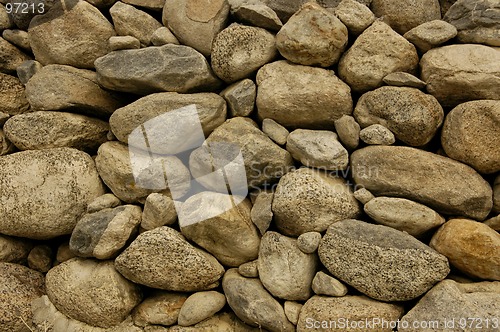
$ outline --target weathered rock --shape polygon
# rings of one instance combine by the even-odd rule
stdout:
[[[480,99],[500,99],[500,53],[494,48],[482,45],[470,45],[451,45],[433,49],[424,54],[420,62],[421,72],[421,77],[427,84],[427,90],[430,94],[434,95],[443,106],[449,107],[453,107],[463,102]]]
[[[414,236],[419,237],[429,230],[441,225],[446,221],[436,212],[426,206],[406,199],[389,197],[375,197],[365,204],[364,209],[368,216],[380,224],[394,228]]]
[[[124,205],[112,209],[108,208],[94,213],[83,216],[78,222],[73,230],[69,244],[71,250],[79,256],[84,257],[94,257],[98,259],[109,259],[115,257],[131,237],[136,233],[141,220],[142,211],[140,207],[132,205]]]
[[[168,92],[149,95],[115,111],[109,120],[111,129],[116,137],[121,141],[137,148],[160,154],[175,154],[189,150],[200,145],[204,137],[200,138],[197,129],[201,126],[204,136],[210,135],[214,129],[224,123],[227,113],[226,104],[223,98],[213,93],[183,94]],[[190,123],[195,116],[199,123]],[[145,127],[146,133],[142,132],[141,125]],[[143,139],[147,136],[148,144]],[[165,135],[166,131],[170,135]]]
[[[14,144],[7,138],[3,130],[1,128],[0,131],[0,156],[3,156],[15,152],[16,148]]]
[[[108,208],[113,208],[118,206],[121,205],[121,202],[115,195],[108,193],[98,197],[88,204],[86,212],[89,213],[93,213]]]
[[[499,20],[500,16],[498,12],[500,9],[500,4],[493,0],[458,0],[451,6],[444,17],[444,20],[450,23],[456,27],[458,31],[457,38],[459,42],[466,43],[477,43],[500,47],[500,25]]]
[[[441,18],[440,5],[438,0],[421,0],[417,2],[410,0],[399,0],[395,1],[387,0],[373,0],[370,7],[375,15],[378,17],[382,17],[397,33],[404,34],[409,30],[423,23],[434,20],[438,20]]]
[[[141,46],[139,39],[136,38],[131,36],[114,36],[109,38],[109,47],[111,51],[114,51],[130,49],[139,49]]]
[[[429,290],[433,285],[447,276],[450,271],[447,258],[408,234],[385,226],[369,224],[358,220],[345,220],[334,224],[329,227],[319,246],[318,253],[321,261],[331,274],[365,294],[375,299],[385,301],[404,301],[414,299]]]
[[[300,235],[297,240],[297,245],[300,250],[305,253],[308,254],[314,253],[317,249],[319,245],[322,236],[321,233],[317,232],[308,232]]]
[[[319,271],[315,276],[312,282],[312,288],[315,294],[320,295],[333,296],[338,297],[345,296],[348,291],[347,287],[338,280],[322,271]]]
[[[140,288],[120,275],[115,269],[112,261],[100,262],[85,259],[75,258],[58,265],[50,270],[46,276],[47,295],[56,308],[67,316],[98,327],[109,327],[119,324],[128,316],[131,311],[142,299]]]
[[[229,1],[231,8],[231,13],[236,19],[238,21],[254,26],[273,31],[279,31],[283,25],[280,19],[274,10],[259,1]]]
[[[31,301],[41,296],[45,293],[44,282],[44,276],[40,273],[20,265],[8,263],[0,263],[0,332],[25,331],[29,331],[33,326],[31,322],[32,320]],[[22,322],[25,321],[28,327]]]
[[[356,190],[355,190],[353,194],[356,199],[362,204],[366,204],[370,201],[376,197],[369,191],[365,188],[361,188]]]
[[[47,245],[36,245],[30,252],[27,258],[28,266],[32,269],[44,273],[48,272],[52,266],[52,259],[54,255],[52,248]]]
[[[4,30],[2,33],[2,37],[9,42],[18,47],[21,48],[26,51],[31,51],[31,48],[27,32],[22,30],[17,29],[9,30]]]
[[[299,317],[300,312],[303,306],[303,305],[297,302],[293,301],[285,301],[284,306],[284,308],[285,314],[287,318],[292,324],[297,325]]]
[[[348,162],[348,152],[340,143],[337,139],[337,135],[331,131],[320,131],[300,129],[296,129],[288,135],[287,140],[286,148],[290,153],[294,159],[299,161],[305,166],[317,168],[324,170],[342,170],[347,168]]]
[[[354,43],[342,57],[339,63],[339,75],[355,92],[364,92],[381,86],[383,82],[383,78],[390,73],[402,71],[411,73],[415,71],[417,67],[419,59],[415,47],[400,35],[393,30],[386,24],[380,21],[376,21],[359,36]],[[384,45],[383,49],[379,45]]]
[[[495,312],[500,311],[500,283],[496,282],[460,283],[450,280],[443,280],[435,286],[408,312],[401,318],[399,331],[404,332],[413,332],[422,331],[422,328],[414,328],[413,322],[435,321],[440,325],[433,328],[429,326],[425,331],[453,331],[464,330],[469,331],[480,330],[479,325],[470,325],[470,328],[460,328],[466,327],[464,317],[475,317],[466,321],[478,321],[487,330],[491,328],[491,322],[486,326],[487,322],[496,321]],[[454,325],[448,322],[454,322]],[[447,321],[449,325],[445,325]]]
[[[205,332],[219,331],[230,332],[234,331],[243,332],[258,332],[263,331],[262,328],[255,327],[255,328],[248,325],[241,321],[233,312],[229,311],[230,312],[223,312],[215,315],[193,326],[185,327],[178,325],[170,327],[167,331],[162,327],[151,327],[151,329],[145,328],[145,332]]]
[[[375,21],[375,15],[371,12],[367,6],[358,1],[354,0],[342,0],[337,6],[334,10],[335,15],[337,15],[340,20],[348,29],[351,33],[355,35],[359,35]]]
[[[353,178],[356,184],[364,187],[378,196],[391,196],[405,198],[424,204],[444,214],[461,215],[466,216],[480,220],[484,220],[492,208],[492,198],[491,187],[481,176],[468,166],[445,157],[409,147],[394,147],[374,146],[355,151],[351,156],[351,163]]]
[[[62,235],[71,233],[78,219],[84,212],[88,203],[100,195],[104,194],[104,190],[91,157],[85,153],[71,148],[59,148],[34,151],[26,151],[0,157],[0,216],[0,232],[7,235],[19,236],[36,239],[48,239]]]
[[[420,52],[424,53],[431,49],[440,45],[455,37],[457,34],[457,29],[451,24],[441,20],[434,20],[422,24],[408,31],[403,36],[417,47]]]
[[[186,241],[180,233],[169,227],[164,226],[140,234],[115,260],[115,266],[120,273],[133,282],[155,288],[174,291],[196,291],[205,290],[217,287],[218,281],[224,273],[224,269],[213,256],[200,249],[196,248]]]
[[[251,220],[256,226],[259,230],[262,235],[266,232],[270,225],[272,221],[273,217],[272,206],[272,202],[274,197],[273,193],[263,191],[258,194],[255,200],[251,209]]]
[[[233,117],[240,116],[249,116],[252,112],[254,108],[255,104],[256,94],[256,85],[252,80],[248,79],[244,79],[231,85],[226,88],[220,94],[226,101],[228,105],[229,114]]]
[[[182,93],[195,92],[201,90],[213,91],[219,87],[219,81],[212,72],[208,63],[203,55],[190,47],[172,44],[168,44],[160,47],[149,47],[137,50],[124,50],[112,52],[96,60],[95,65],[99,84],[108,89],[144,95],[156,92],[168,91]],[[122,65],[127,62],[127,66]]]
[[[214,39],[218,34],[226,25],[229,13],[229,3],[225,0],[218,0],[214,1],[208,0],[166,0],[163,9],[163,22],[175,35],[182,44],[192,47],[204,55],[207,56],[211,55]]]
[[[384,83],[391,86],[402,87],[407,87],[421,89],[425,88],[426,83],[415,76],[408,73],[402,72],[396,72],[386,75],[383,79]]]
[[[194,325],[212,316],[221,310],[226,305],[226,300],[225,295],[215,291],[206,291],[204,292],[197,292],[188,297],[180,309],[178,320],[178,324],[182,326],[189,326]]]
[[[500,231],[500,214],[496,216],[491,218],[484,221],[484,224],[496,231]]]
[[[294,327],[287,319],[282,306],[266,290],[258,279],[252,278],[245,278],[239,275],[236,269],[230,269],[225,274],[222,283],[223,289],[227,299],[228,304],[238,317],[246,323],[252,326],[258,326],[272,332],[282,332],[295,331]]]
[[[25,61],[30,59],[30,57],[21,51],[16,47],[4,39],[0,37],[0,73],[5,73],[12,74],[16,72],[16,68],[20,65]]]
[[[162,27],[162,24],[145,12],[125,3],[118,1],[109,10],[117,34],[121,36],[132,36],[138,39],[143,45],[147,46],[151,45],[151,38],[153,34],[158,28]]]
[[[10,75],[4,74],[0,72],[0,111],[9,115],[14,115],[23,113],[29,110],[30,106],[26,98],[24,86],[21,83],[16,77]]]
[[[321,232],[325,230],[332,224],[343,219],[354,218],[360,214],[359,204],[352,194],[351,190],[343,179],[329,175],[321,171],[303,168],[287,174],[281,178],[275,192],[272,209],[274,214],[274,221],[279,230],[285,235],[298,236],[303,233],[313,231]]]
[[[17,65],[16,72],[18,77],[22,84],[26,85],[26,84],[29,80],[33,76],[41,69],[44,67],[37,61],[33,60],[27,60],[23,62],[18,66]]]
[[[292,62],[304,65],[318,65],[324,67],[329,67],[337,63],[346,47],[348,39],[348,32],[346,27],[334,14],[320,6],[315,2],[308,2],[301,7],[288,21],[280,30],[276,36],[276,46],[283,57]]]
[[[122,2],[135,6],[142,7],[155,11],[161,11],[163,8],[165,4],[165,0],[125,0]]]
[[[156,46],[160,46],[168,44],[175,44],[179,45],[180,43],[179,42],[173,33],[166,27],[160,27],[152,34],[151,39],[151,43]]]
[[[155,291],[152,295],[148,297],[143,301],[133,310],[132,315],[135,324],[142,327],[155,324],[168,326],[176,324],[178,319],[180,310],[188,297],[188,294],[159,291]]]
[[[275,142],[280,145],[284,145],[286,144],[289,133],[289,131],[284,127],[275,121],[271,119],[263,119],[262,124],[262,131],[266,134]]]
[[[388,322],[395,322],[403,315],[404,311],[402,306],[394,304],[379,302],[364,296],[329,297],[321,296],[314,296],[306,302],[301,310],[297,327],[298,332],[310,331],[313,327],[315,331],[351,331],[362,330],[382,332],[390,332],[394,330],[389,326],[371,326],[365,325],[361,328],[348,328],[350,325],[345,325],[353,322],[371,322],[378,319]]]
[[[369,145],[391,145],[395,143],[395,137],[393,133],[387,128],[382,125],[378,124],[372,124],[365,128],[360,131],[360,139],[365,143]]]
[[[500,171],[500,100],[480,100],[463,103],[459,105],[447,114],[443,127],[441,137],[441,143],[446,153],[449,157],[462,162],[471,166],[481,173],[490,174]]]
[[[352,113],[352,99],[349,86],[334,75],[333,71],[325,69],[291,64],[286,61],[277,61],[262,67],[257,74],[257,80],[258,90],[256,103],[260,119],[271,118],[286,127],[318,129],[332,129],[334,121],[338,119],[343,115],[348,115]]]
[[[493,188],[493,212],[495,212],[500,213],[500,175],[499,175],[495,178]]]
[[[194,242],[212,254],[223,264],[227,266],[236,267],[246,262],[256,259],[259,251],[260,238],[256,228],[251,219],[251,203],[247,198],[237,203],[235,197],[224,194],[205,191],[192,196],[183,203],[179,216],[179,222],[182,234],[189,240]]]
[[[7,12],[6,8],[5,8],[4,4],[0,4],[0,31],[2,30],[11,28],[14,24],[13,20],[12,19]]]
[[[352,116],[348,115],[344,115],[340,118],[334,121],[334,125],[339,139],[347,149],[352,150],[356,148],[359,144],[359,140],[360,126]]]
[[[258,260],[253,260],[255,261],[248,262],[243,264],[238,267],[238,272],[241,276],[249,278],[256,278],[259,276],[258,267]]]
[[[447,257],[452,265],[469,275],[483,279],[496,280],[500,280],[500,234],[496,232],[486,225],[472,220],[464,219],[452,219],[443,225],[434,235],[430,243],[433,248]]]
[[[4,124],[4,130],[7,137],[19,150],[38,150],[50,148],[69,147],[89,152],[96,151],[101,144],[107,141],[106,135],[109,130],[109,126],[107,122],[82,115],[69,113],[44,111],[28,113],[13,116]]]
[[[151,193],[146,199],[144,206],[141,223],[141,227],[146,230],[150,230],[161,226],[170,225],[174,224],[177,220],[177,215],[176,208],[174,202],[171,197],[163,194],[157,193]]]
[[[426,94],[415,88],[401,87],[390,87],[386,86],[363,94],[356,105],[353,115],[362,128],[375,124],[380,124],[392,131],[398,139],[411,146],[421,146],[427,144],[434,136],[444,119],[444,112],[438,101],[431,95]]]
[[[255,73],[258,69],[275,58],[277,54],[274,35],[264,29],[236,24],[232,24],[227,28],[221,31],[215,38],[212,49],[211,60],[212,67],[216,75],[227,83],[231,83],[250,76]]]
[[[263,236],[260,246],[258,264],[259,277],[263,285],[273,296],[288,300],[306,300],[312,295],[311,284],[317,269],[317,257],[313,254],[305,254],[298,248],[296,239],[287,237],[276,232],[268,231]]]
[[[96,159],[96,164],[99,174],[104,182],[118,198],[128,203],[140,202],[145,200],[147,196],[153,192],[163,192],[174,189],[177,192],[186,193],[190,186],[190,178],[189,171],[176,156],[149,155],[148,153],[134,150],[130,151],[127,146],[119,142],[107,142],[99,147]],[[163,166],[167,169],[172,178],[167,185],[166,177]],[[138,167],[142,165],[147,165],[150,167],[143,169]]]
[[[59,246],[57,250],[56,257],[56,263],[58,263],[58,264],[73,258],[77,256],[70,250],[69,245],[69,241],[66,241]]]
[[[10,115],[0,111],[0,126],[3,126],[5,123],[10,117]]]
[[[51,64],[61,64],[81,68],[94,68],[94,61],[109,52],[108,39],[116,34],[111,24],[99,10],[86,1],[69,0],[64,2],[56,2],[49,12],[44,15],[40,15],[32,19],[28,30],[30,43],[36,59],[44,65]]]
[[[29,253],[33,246],[33,244],[31,241],[24,239],[12,237],[4,235],[0,235],[0,262],[13,263],[20,263],[24,262],[27,258]]]

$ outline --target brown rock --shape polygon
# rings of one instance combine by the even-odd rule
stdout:
[[[30,105],[26,98],[24,86],[21,83],[16,77],[10,75],[4,74],[0,72],[0,111],[9,115],[14,115],[23,113],[29,111]]]
[[[0,73],[15,74],[17,67],[21,65],[25,61],[30,60],[30,57],[21,51],[16,47],[4,39],[0,37]]]
[[[414,44],[418,48],[420,52],[424,53],[431,49],[440,45],[455,37],[457,35],[457,31],[455,27],[449,23],[441,20],[434,20],[422,24],[410,30],[404,34],[404,37]]]

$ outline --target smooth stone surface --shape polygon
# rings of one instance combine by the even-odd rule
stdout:
[[[151,43],[156,46],[161,46],[167,44],[175,44],[179,45],[180,43],[170,30],[166,27],[160,27],[152,34],[151,39]]]
[[[130,49],[139,49],[141,46],[139,39],[136,38],[131,36],[114,36],[110,38],[108,42],[110,50],[113,51],[123,50]]]
[[[9,42],[22,49],[29,52],[31,51],[31,48],[27,32],[23,30],[16,29],[10,30],[11,29],[7,30],[2,31],[2,37]]]
[[[186,299],[180,310],[178,320],[178,324],[182,326],[189,326],[194,325],[206,319],[211,317],[222,309],[226,303],[226,299],[224,294],[214,291],[207,291],[205,292],[198,292],[191,295]]]
[[[175,204],[171,197],[167,195],[158,193],[152,193],[147,197],[144,205],[142,217],[141,222],[141,227],[146,230],[150,230],[158,227],[165,226],[173,225],[177,220],[177,214]]]
[[[500,231],[500,215],[498,215],[496,216],[491,218],[484,221],[484,224],[488,226],[497,232]]]
[[[493,186],[493,211],[499,213],[500,213],[500,175],[499,175],[495,178]]]
[[[312,282],[312,288],[315,294],[319,295],[323,295],[337,297],[341,297],[346,295],[348,291],[347,287],[338,280],[322,271],[319,271],[315,276]]]
[[[479,172],[485,174],[491,174],[500,171],[500,100],[479,100],[464,103],[459,105],[447,114],[443,127],[441,135],[441,142],[445,152],[449,157],[469,165],[474,168]]]
[[[297,239],[297,245],[300,250],[305,253],[308,254],[314,253],[317,249],[319,245],[322,236],[321,233],[317,232],[308,232],[300,235]]]
[[[25,151],[1,157],[0,162],[0,222],[0,232],[9,235],[38,239],[48,239],[71,233],[78,219],[84,212],[88,203],[105,192],[96,170],[94,162],[88,154],[74,149],[66,148],[58,148],[35,151]]]
[[[287,141],[287,139],[289,135],[289,131],[284,127],[275,121],[267,118],[262,120],[262,131],[266,134],[275,142],[280,145],[285,145]]]
[[[348,28],[349,32],[355,35],[359,35],[375,21],[375,16],[370,10],[367,6],[356,0],[343,0],[335,7],[334,12],[335,14],[346,27]]]
[[[134,323],[138,326],[144,327],[146,326],[155,324],[168,326],[176,324],[178,320],[180,309],[188,297],[188,294],[182,293],[160,291],[156,290],[152,295],[146,298],[133,310],[132,315]]]
[[[283,235],[297,236],[307,232],[314,231],[321,232],[327,229],[330,225],[343,219],[354,218],[361,212],[358,203],[344,179],[330,176],[322,171],[302,168],[286,174],[280,179],[274,197],[272,209],[274,214],[274,223]]]
[[[447,276],[450,271],[447,258],[408,234],[385,226],[369,224],[365,222],[350,219],[336,223],[329,227],[319,246],[318,253],[321,261],[331,274],[364,294],[381,301],[407,301],[418,297],[430,289],[433,285]],[[393,268],[397,265],[397,269]]]
[[[13,263],[20,263],[25,262],[33,246],[32,242],[25,239],[15,237],[11,237],[6,235],[0,235],[0,262]]]
[[[376,197],[369,191],[365,188],[361,188],[356,190],[355,190],[353,194],[356,199],[362,204],[364,205],[368,203],[370,201]]]
[[[189,292],[212,289],[218,286],[218,281],[224,273],[224,269],[214,257],[206,252],[193,246],[177,231],[171,228],[164,226],[140,234],[115,260],[115,267],[120,273],[133,282],[153,288],[175,291]]]
[[[484,220],[492,208],[492,194],[490,185],[474,170],[468,166],[445,157],[409,147],[392,147],[374,146],[355,151],[351,156],[351,166],[355,183],[364,187],[377,196],[391,196],[409,199],[426,205],[440,213],[467,216],[480,220]]]
[[[252,207],[250,216],[252,221],[258,229],[261,235],[265,233],[270,226],[273,218],[272,204],[275,194],[263,191],[258,194],[255,200]]]
[[[349,85],[351,89],[357,92],[365,92],[381,86],[385,76],[393,72],[400,72],[400,71],[412,73],[416,71],[419,59],[415,47],[409,42],[395,31],[388,25],[380,21],[375,21],[372,25],[365,30],[355,41],[353,45],[343,54],[338,66],[339,77]],[[383,49],[379,45],[384,45]]]
[[[426,144],[433,138],[444,119],[444,112],[438,101],[432,95],[426,94],[419,90],[414,88],[404,87],[393,87],[385,86],[363,94],[356,105],[353,115],[362,128],[375,124],[380,124],[392,131],[397,139],[411,146],[421,146]]]
[[[0,37],[0,73],[15,74],[16,68],[22,64],[23,62],[31,59],[31,57],[27,55],[20,50],[16,47],[4,39]]]
[[[226,101],[228,107],[229,113],[231,117],[242,116],[249,116],[254,109],[256,96],[256,85],[252,80],[248,79],[244,79],[240,81],[232,84],[223,90],[220,94]]]
[[[238,272],[241,276],[249,278],[256,278],[259,276],[258,267],[258,260],[253,260],[255,261],[248,262],[243,264],[238,267]]]
[[[348,115],[344,115],[340,118],[334,121],[335,129],[339,139],[348,150],[354,150],[359,144],[360,125],[356,121],[352,116]]]
[[[293,301],[285,301],[284,306],[284,308],[285,314],[287,318],[292,324],[297,325],[299,317],[300,312],[303,306],[303,305],[297,302]]]
[[[404,37],[416,46],[420,52],[424,53],[431,49],[436,47],[454,38],[457,34],[457,29],[451,24],[441,20],[434,20],[422,24],[408,31],[404,35]]]
[[[384,83],[391,86],[402,87],[407,87],[421,89],[425,88],[426,84],[425,82],[421,80],[417,77],[411,74],[403,72],[396,72],[386,75],[383,79]]]
[[[274,10],[259,1],[244,1],[234,0],[232,1],[228,1],[231,7],[231,15],[235,17],[237,21],[258,27],[273,31],[279,31],[283,25],[280,19]]]
[[[225,331],[229,332],[233,331],[244,332],[258,332],[262,331],[262,328],[252,327],[241,321],[232,311],[228,311],[217,314],[193,326],[185,327],[178,325],[173,326],[168,329],[158,326],[149,328],[145,327],[145,332],[198,332]]]
[[[334,75],[333,71],[312,67],[292,64],[286,61],[278,61],[264,66],[258,71],[256,80],[258,87],[257,99],[256,101],[259,119],[271,118],[285,127],[309,129],[333,129],[334,121],[345,115],[350,115],[352,111],[352,99],[349,86]]]
[[[500,281],[500,234],[496,232],[491,228],[486,225],[472,220],[464,219],[451,219],[442,226],[434,235],[429,245],[447,257],[452,265],[471,276],[483,279]]]
[[[30,107],[30,105],[26,97],[25,90],[24,86],[21,83],[18,78],[10,75],[4,74],[0,72],[0,112],[10,115],[22,114],[28,111]]]
[[[124,0],[123,2],[134,6],[141,7],[155,11],[161,11],[163,8],[165,4],[165,0]]]
[[[395,137],[393,133],[387,128],[382,125],[378,124],[372,124],[365,128],[360,131],[360,139],[365,143],[369,145],[391,145],[395,143]]]
[[[482,45],[467,44],[463,45],[458,44],[456,45],[450,45],[433,49],[424,54],[420,61],[421,73],[421,79],[427,82],[427,91],[435,97],[436,97],[443,107],[453,107],[463,102],[480,99],[500,99],[500,52],[494,48]]]
[[[87,207],[86,212],[89,213],[93,213],[108,208],[113,208],[118,206],[121,205],[121,202],[115,195],[108,193],[98,197],[88,204]]]

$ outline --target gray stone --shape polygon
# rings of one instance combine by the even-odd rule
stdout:
[[[300,312],[303,306],[303,305],[297,302],[293,301],[285,301],[284,306],[284,311],[287,318],[292,324],[297,325],[299,317]]]
[[[240,2],[238,1],[229,1],[231,6],[231,13],[236,19],[238,21],[254,26],[266,29],[273,31],[279,31],[283,25],[280,19],[274,10],[259,1],[244,1],[234,6],[233,5],[234,2]]]
[[[31,51],[31,48],[27,32],[22,30],[17,29],[9,30],[11,29],[7,30],[2,31],[2,37],[9,42],[18,47],[26,51]]]
[[[275,58],[278,53],[275,44],[275,36],[266,30],[261,28],[246,26],[234,23],[227,28],[221,31],[215,38],[213,44],[211,58],[211,65],[216,75],[227,83],[231,83],[250,76],[256,72],[261,67]]]
[[[434,20],[439,20],[441,17],[440,5],[438,0],[421,0],[416,2],[411,0],[373,0],[371,3],[371,8],[373,12],[377,17],[382,17],[397,33],[404,34],[409,30],[423,23]]]
[[[259,230],[262,235],[266,232],[268,228],[269,228],[273,218],[272,206],[272,202],[274,197],[273,193],[262,191],[257,196],[251,210],[251,220],[256,226]]]
[[[360,214],[360,208],[358,203],[344,179],[330,175],[319,170],[302,168],[287,174],[281,178],[275,192],[272,209],[274,214],[274,221],[278,229],[285,235],[298,236],[303,233],[314,231],[321,232],[327,229],[331,224],[347,218],[354,218]]]
[[[219,94],[226,100],[228,107],[229,113],[231,117],[242,116],[249,116],[252,112],[254,108],[255,104],[256,94],[256,85],[252,80],[248,79],[244,79],[231,85],[225,89]]]
[[[340,78],[348,84],[355,92],[365,92],[381,86],[383,82],[383,78],[390,73],[402,71],[412,73],[416,71],[419,59],[415,47],[404,38],[393,30],[386,24],[380,21],[375,21],[372,25],[365,30],[356,40],[354,43],[344,54],[340,60],[338,70]],[[384,45],[383,49],[379,45]]]
[[[482,45],[466,44],[468,45],[450,45],[433,49],[424,54],[420,62],[421,72],[421,77],[427,84],[427,91],[435,97],[436,97],[443,107],[453,107],[463,102],[480,99],[492,99],[496,100],[500,99],[500,52],[494,48]]]
[[[258,71],[256,80],[258,87],[257,99],[256,101],[259,119],[271,118],[285,127],[316,129],[332,129],[335,121],[343,115],[348,115],[352,113],[352,98],[349,86],[335,76],[333,71],[314,67],[295,65],[285,61],[278,61],[264,66]]]
[[[0,156],[4,156],[5,155],[10,154],[16,151],[16,147],[15,146],[6,136],[3,130],[1,128],[0,131]]]
[[[170,29],[182,44],[192,47],[207,57],[211,55],[213,42],[215,38],[227,24],[229,12],[229,3],[225,0],[166,0],[163,9],[163,24]]]
[[[474,168],[479,172],[485,174],[492,174],[500,171],[500,100],[479,100],[464,103],[459,105],[447,114],[443,127],[441,135],[441,141],[443,149],[449,157],[469,165]]]
[[[223,289],[227,299],[228,304],[237,316],[246,323],[252,326],[257,326],[265,329],[271,332],[290,332],[295,330],[294,326],[289,322],[280,303],[269,294],[258,279],[252,278],[245,278],[239,275],[236,269],[230,269],[225,274],[222,283]]]
[[[121,323],[129,314],[134,307],[141,302],[142,296],[139,286],[127,280],[115,270],[113,261],[98,262],[77,257],[53,267],[46,275],[46,285],[48,297],[58,310],[67,316],[91,325],[107,328]]]
[[[97,59],[95,63],[99,84],[108,89],[144,95],[156,92],[169,91],[183,93],[194,92],[202,90],[214,90],[218,88],[219,81],[212,72],[208,63],[203,55],[190,47],[172,44],[168,44],[160,47],[149,47],[137,50],[127,50],[115,51]],[[127,62],[127,66],[122,65]]]
[[[348,115],[344,115],[340,118],[334,121],[334,125],[339,139],[347,149],[352,150],[356,149],[359,144],[359,140],[360,126],[352,116]]]
[[[316,274],[312,282],[312,288],[315,294],[319,295],[323,295],[337,297],[341,297],[346,295],[348,291],[347,287],[338,280],[322,271],[316,272]]]
[[[212,316],[221,310],[226,305],[226,300],[225,295],[215,291],[207,291],[203,292],[198,292],[193,294],[188,297],[182,306],[179,313],[178,322],[179,326],[189,326],[194,325]]]
[[[81,68],[94,68],[94,61],[109,52],[108,39],[116,34],[111,24],[99,10],[86,1],[70,0],[66,2],[56,2],[49,12],[45,15],[40,15],[32,19],[28,31],[31,46],[36,59],[44,65],[51,64],[61,64]]]
[[[404,37],[415,45],[421,53],[424,53],[431,49],[436,47],[454,38],[457,34],[457,29],[451,24],[441,20],[434,20],[422,24],[410,30],[404,34]]]
[[[0,111],[8,115],[14,115],[24,113],[29,111],[30,105],[27,99],[26,100],[25,89],[21,82],[15,77],[10,75],[4,74],[0,72]]]
[[[71,148],[58,148],[33,151],[24,151],[1,157],[0,162],[0,223],[0,232],[9,235],[38,239],[48,239],[71,233],[78,219],[84,212],[88,203],[105,192],[96,170],[94,162],[88,154]]]
[[[500,234],[486,225],[469,219],[451,219],[437,230],[430,242],[430,246],[448,258],[451,264],[461,271],[471,276],[482,279],[500,281]]]
[[[109,130],[109,126],[107,122],[82,115],[62,112],[41,111],[37,112],[27,113],[13,116],[5,123],[4,128],[5,134],[10,141],[20,150],[38,150],[50,148],[67,147],[78,149],[91,153],[96,151],[101,144],[107,141],[106,135]]]
[[[276,232],[268,231],[263,236],[260,246],[258,264],[259,278],[266,289],[275,297],[288,300],[306,300],[312,295],[311,284],[317,269],[318,262],[315,254],[308,254],[304,253],[299,249],[296,239],[287,237]]]
[[[136,234],[141,220],[142,211],[140,207],[132,205],[124,205],[114,208],[107,208],[91,214],[87,214],[80,219],[76,225],[72,233],[69,244],[72,251],[77,255],[83,257],[94,257],[101,260],[114,258],[125,246],[129,239]]]
[[[395,137],[393,133],[387,128],[382,125],[378,124],[372,124],[365,128],[360,131],[360,139],[365,143],[369,145],[391,145],[395,143]]]
[[[411,74],[404,72],[395,72],[387,75],[383,78],[383,82],[390,86],[403,87],[409,87],[414,88],[421,89],[425,88],[426,84],[425,82],[421,80],[417,77]]]
[[[120,273],[133,282],[153,288],[175,291],[188,292],[207,290],[217,287],[224,272],[224,269],[214,257],[206,252],[193,246],[177,231],[169,227],[163,226],[140,234],[115,260],[115,266]]]
[[[499,21],[500,17],[499,11],[500,5],[496,0],[458,0],[451,6],[444,17],[444,20],[450,23],[456,27],[458,31],[457,40],[462,43],[478,43],[493,46],[500,46],[500,25]]]
[[[99,86],[95,72],[89,70],[79,69],[64,65],[47,65],[38,71],[26,84],[26,96],[33,110],[44,111],[55,111],[64,110],[69,112],[82,113],[93,116],[107,117],[112,114],[115,110],[123,105],[123,101],[120,100],[117,95],[111,93],[103,89]]]
[[[13,263],[20,263],[25,262],[29,254],[34,244],[29,240],[3,235],[0,234],[0,262]]]
[[[20,50],[16,47],[4,39],[0,37],[0,73],[4,73],[13,74],[16,72],[16,68],[20,65],[26,60],[30,60],[30,56],[27,55]]]
[[[331,131],[325,131],[301,129],[296,129],[288,135],[287,140],[286,148],[295,160],[299,161],[305,166],[327,170],[343,170],[347,168],[349,160],[347,151],[337,139],[337,134]]]
[[[394,228],[407,233],[413,236],[418,237],[424,234],[428,231],[441,225],[446,221],[436,212],[424,205],[406,199],[389,197],[376,197],[367,202],[364,207],[365,213],[371,218],[380,224]]]
[[[370,10],[367,6],[356,0],[342,0],[334,10],[334,12],[346,27],[348,28],[349,32],[355,35],[359,35],[375,21],[375,16]]]
[[[280,145],[284,145],[286,144],[289,133],[289,131],[284,127],[275,121],[271,119],[263,119],[262,124],[262,131],[266,134],[275,142]]]
[[[428,152],[408,147],[371,146],[354,152],[351,156],[351,163],[353,178],[356,184],[365,187],[377,196],[389,196],[405,198],[424,204],[441,213],[447,214],[468,216],[475,219],[484,220],[492,208],[492,191],[488,183],[474,170],[468,166],[448,158]]]
[[[145,202],[142,216],[141,227],[146,230],[150,230],[162,226],[169,225],[173,225],[177,220],[177,214],[175,204],[171,197],[167,195],[158,193],[152,193],[147,197]]]
[[[317,232],[307,232],[300,235],[297,240],[297,245],[300,250],[305,253],[308,254],[314,253],[317,249],[319,245],[322,236],[321,233]]]
[[[30,252],[27,258],[27,262],[30,269],[44,273],[48,272],[52,266],[52,259],[54,255],[52,248],[47,245],[35,245]]]
[[[116,33],[121,36],[131,36],[136,38],[140,41],[142,45],[147,46],[151,45],[151,38],[153,33],[163,25],[150,15],[145,12],[125,3],[118,1],[108,10],[112,18]]]
[[[369,191],[365,188],[361,188],[353,192],[354,197],[362,204],[366,204],[370,201],[376,197]]]
[[[176,324],[178,320],[180,309],[188,297],[188,294],[181,293],[160,291],[156,290],[152,295],[146,298],[133,310],[132,315],[135,325],[143,327],[155,324],[168,326]]]
[[[447,258],[408,234],[385,226],[369,224],[358,220],[344,220],[329,227],[319,246],[318,253],[321,261],[331,274],[364,294],[381,301],[407,301],[418,297],[430,289],[433,285],[447,276],[450,271]]]
[[[292,62],[304,65],[318,65],[324,67],[329,67],[337,63],[345,49],[347,45],[348,37],[348,31],[345,25],[331,12],[323,8],[315,2],[307,2],[296,12],[280,30],[276,36],[276,46],[283,57]]]
[[[122,204],[121,203],[121,202],[115,195],[108,193],[98,197],[88,204],[86,212],[89,213],[93,213],[108,208],[114,208]]]
[[[258,260],[253,260],[255,261],[248,262],[243,264],[238,267],[238,272],[241,276],[249,278],[256,278],[259,276],[258,267]]]
[[[18,77],[22,84],[26,85],[27,82],[43,67],[38,61],[32,60],[26,60],[18,66],[17,65],[16,72]]]
[[[114,36],[109,38],[109,47],[111,51],[114,51],[130,49],[138,49],[141,47],[139,39],[136,38],[132,36]]]
[[[166,27],[161,27],[154,31],[151,37],[151,43],[156,46],[160,46],[168,44],[175,44],[179,45],[180,43],[172,32]]]
[[[24,10],[22,5],[17,11],[13,10],[9,16],[10,16],[15,25],[20,29],[24,30],[28,30],[30,23],[34,17],[38,15],[47,13],[52,7],[55,1],[53,0],[26,0],[25,2],[28,6],[28,10]],[[72,1],[65,1],[65,5],[68,10],[72,8],[76,2]],[[6,0],[2,2],[7,3]]]

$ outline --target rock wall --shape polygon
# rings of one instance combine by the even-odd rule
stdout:
[[[494,0],[324,0],[320,1],[282,0],[0,0],[0,332],[43,331],[63,332],[378,331],[499,331],[500,320],[500,4]]]

